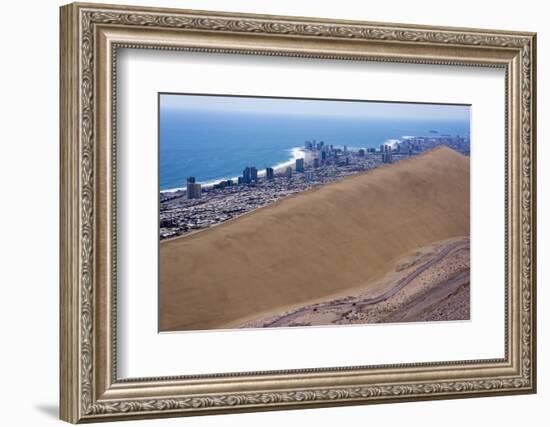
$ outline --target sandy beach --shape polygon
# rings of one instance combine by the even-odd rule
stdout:
[[[361,288],[365,293],[382,278],[393,271],[397,263],[415,251],[438,242],[469,236],[469,158],[446,147],[439,147],[424,154],[360,174],[286,198],[203,232],[160,242],[160,331],[226,328],[275,312],[284,313],[321,301],[346,291]]]

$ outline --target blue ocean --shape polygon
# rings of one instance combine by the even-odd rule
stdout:
[[[361,148],[376,148],[386,141],[407,136],[424,136],[451,135],[470,136],[469,120],[446,120],[343,117],[298,116],[294,114],[270,114],[218,112],[163,110],[160,119],[160,191],[184,187],[187,176],[195,176],[197,182],[206,183],[237,177],[246,166],[255,166],[259,169],[284,163],[292,158],[292,148],[303,147],[306,140],[323,141],[336,147]]]

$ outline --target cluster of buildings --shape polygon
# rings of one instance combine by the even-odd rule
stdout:
[[[342,151],[341,149],[337,148],[336,149],[333,145],[325,144],[323,140],[318,142],[315,140],[311,141],[305,141],[305,149],[310,152],[314,153],[313,162],[313,167],[317,168],[321,166],[326,163],[330,156]],[[344,149],[347,153],[347,148],[345,145]]]
[[[268,166],[262,175],[255,166],[247,166],[236,180],[223,180],[211,186],[201,186],[194,177],[188,177],[185,190],[172,193],[160,193],[160,238],[162,239],[185,234],[212,226],[273,202],[289,195],[331,182],[350,175],[403,159],[443,144],[469,156],[469,138],[442,136],[435,137],[410,137],[395,141],[391,144],[381,144],[379,148],[362,148],[349,150],[347,146],[337,147],[313,140],[305,142],[304,157],[296,159],[293,165],[277,170]]]
[[[249,184],[253,182],[258,182],[258,172],[257,168],[253,166],[249,166],[249,167],[244,168],[242,177],[238,177],[238,184]]]
[[[201,198],[202,194],[202,187],[200,183],[196,183],[195,177],[189,177],[187,178],[186,187],[186,194],[188,199],[197,199]]]
[[[382,163],[392,163],[393,159],[393,153],[392,146],[388,144],[383,144],[381,145],[380,146],[380,150]]]
[[[429,150],[440,145],[445,145],[467,156],[470,156],[470,138],[464,137],[459,135],[453,136],[446,134],[437,134],[437,131],[432,131],[435,136],[425,137],[407,137],[397,141],[393,148],[394,153],[404,153],[406,152],[414,154]]]
[[[268,166],[262,174],[253,166],[246,167],[238,179],[221,181],[212,186],[199,186],[194,177],[188,177],[186,189],[173,193],[161,193],[160,208],[160,238],[163,239],[182,235],[220,223],[295,193],[334,181],[343,177],[376,167],[381,164],[379,157],[365,152],[351,151],[328,147],[323,150],[324,156],[317,151],[304,149],[304,158],[295,159],[293,164],[277,170]]]

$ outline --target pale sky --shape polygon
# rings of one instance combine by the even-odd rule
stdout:
[[[160,94],[160,112],[168,110],[216,112],[238,112],[246,114],[256,113],[265,114],[318,116],[338,116],[374,118],[399,118],[437,120],[469,120],[470,114],[470,106],[465,105],[377,102],[359,101],[361,102],[292,99],[282,98],[263,98],[251,97]]]

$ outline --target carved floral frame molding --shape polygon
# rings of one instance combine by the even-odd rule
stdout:
[[[351,404],[373,403],[534,392],[536,388],[535,245],[535,33],[526,33],[344,21],[86,4],[71,4],[61,8],[61,299],[61,419],[72,422],[96,421]],[[506,68],[506,187],[506,338],[504,359],[398,365],[353,367],[166,378],[116,379],[116,261],[112,251],[116,246],[116,187],[113,178],[116,168],[115,136],[116,132],[116,49],[125,47],[340,59],[479,66]],[[171,38],[193,34],[193,42],[176,43]],[[122,39],[108,39],[109,30],[125,35]]]

